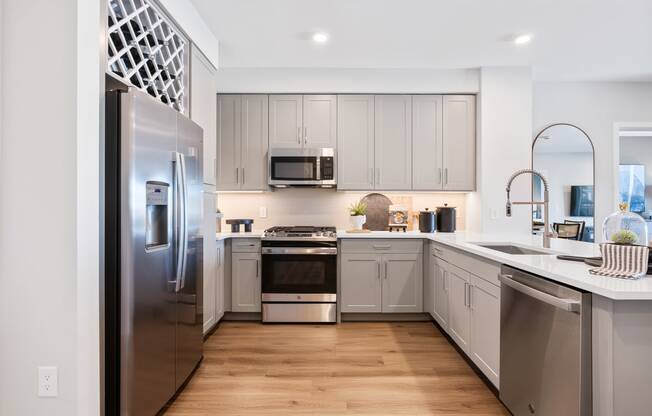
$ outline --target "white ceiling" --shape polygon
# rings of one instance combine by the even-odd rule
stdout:
[[[219,40],[222,67],[311,67],[334,68],[470,68],[483,66],[532,65],[536,80],[652,80],[652,0],[219,0],[191,0]],[[531,33],[534,37],[531,44],[519,48],[505,39],[519,33]],[[331,38],[327,45],[314,45],[309,36],[315,31],[327,31]]]

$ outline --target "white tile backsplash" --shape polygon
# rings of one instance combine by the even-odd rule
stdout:
[[[332,225],[340,229],[350,228],[347,207],[371,192],[338,192],[334,190],[309,188],[305,189],[290,188],[261,193],[217,193],[217,205],[224,215],[223,221],[230,218],[254,218],[254,229],[259,230],[278,225]],[[415,213],[426,208],[431,210],[446,203],[450,206],[457,207],[457,228],[462,231],[465,227],[465,202],[466,198],[464,193],[432,193],[410,192],[381,192],[391,199],[398,197],[411,197],[412,201],[411,211]],[[260,218],[261,208],[266,208],[266,218]],[[418,222],[412,226],[418,229]],[[227,229],[224,222],[222,228]]]

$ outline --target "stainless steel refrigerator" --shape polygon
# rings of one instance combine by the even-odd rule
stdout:
[[[106,107],[105,190],[105,415],[154,415],[172,398],[198,365],[202,357],[202,255],[203,241],[200,227],[202,203],[202,129],[188,118],[148,95],[134,89],[107,92]]]

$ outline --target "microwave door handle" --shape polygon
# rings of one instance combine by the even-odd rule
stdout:
[[[314,180],[320,181],[321,179],[321,162],[320,164],[321,159],[320,157],[316,157],[316,179]]]

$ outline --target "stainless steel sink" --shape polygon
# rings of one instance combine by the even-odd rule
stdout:
[[[522,246],[515,245],[508,243],[472,243],[478,246],[489,249],[512,255],[552,255],[556,253],[550,251],[534,249]]]

